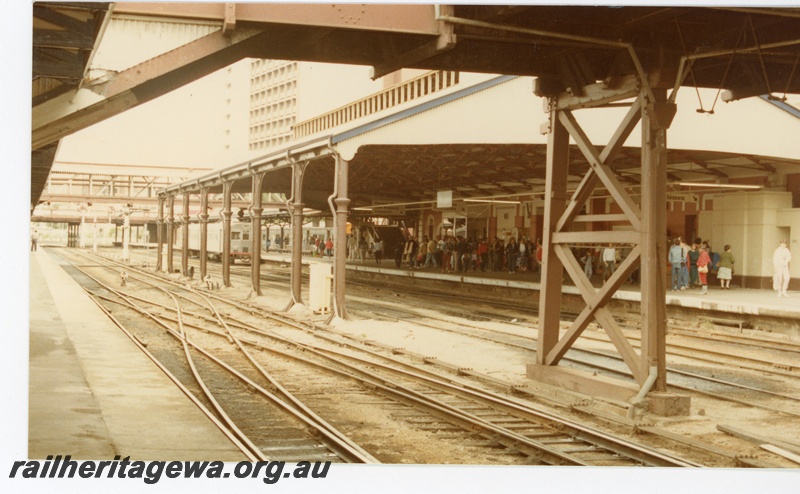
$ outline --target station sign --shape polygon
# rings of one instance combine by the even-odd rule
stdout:
[[[372,205],[372,215],[380,217],[383,216],[406,216],[406,210],[405,206],[395,205],[390,201],[373,200]]]
[[[452,190],[448,190],[444,191],[437,191],[437,200],[436,209],[447,209],[453,207],[453,203],[452,198],[453,198],[453,194]]]
[[[698,200],[698,196],[694,194],[690,193],[667,193],[666,201],[671,202],[681,202],[688,203],[686,202],[696,203]]]

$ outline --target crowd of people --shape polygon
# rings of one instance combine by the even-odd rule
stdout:
[[[524,237],[517,241],[514,237],[505,242],[500,238],[474,240],[458,236],[417,237],[410,234],[405,241],[391,246],[385,246],[381,238],[369,243],[363,238],[352,237],[348,239],[348,260],[364,262],[368,257],[372,257],[378,265],[385,258],[393,259],[397,268],[418,269],[436,269],[443,273],[472,271],[493,272],[506,271],[511,274],[521,272],[538,271],[538,267],[541,263],[541,241],[533,242]]]
[[[677,237],[673,241],[668,253],[668,261],[671,266],[671,286],[673,291],[685,290],[700,287],[702,295],[708,294],[708,274],[715,272],[721,288],[729,290],[736,260],[729,245],[724,245],[724,250],[721,254],[712,252],[709,242],[698,238],[690,245],[686,243],[682,237]]]
[[[703,295],[708,294],[708,285],[709,273],[716,273],[716,277],[722,290],[730,290],[732,277],[735,272],[736,259],[729,244],[724,245],[722,253],[713,252],[708,242],[698,238],[690,245],[686,244],[681,236],[674,239],[669,250],[668,261],[671,266],[671,285],[673,291],[685,290],[691,288],[700,287]],[[782,239],[773,254],[773,288],[777,293],[779,297],[788,297],[788,288],[790,277],[789,268],[791,257],[786,240]]]
[[[501,238],[479,239],[481,240],[468,239],[461,236],[438,236],[431,238],[423,236],[421,240],[412,235],[402,244],[398,244],[395,248],[393,254],[396,267],[405,267],[412,270],[421,269],[434,269],[443,273],[476,271],[489,272],[507,272],[512,275],[521,272],[538,271],[541,261],[541,241],[533,242],[524,237],[518,241],[512,237],[506,242]]]
[[[494,237],[475,241],[459,235],[455,236],[417,237],[409,235],[405,242],[395,245],[392,252],[388,252],[380,239],[368,244],[364,238],[358,239],[354,237],[348,240],[348,259],[364,261],[370,254],[379,265],[385,257],[392,256],[396,267],[413,270],[428,269],[438,270],[443,273],[476,271],[541,274],[542,252],[541,240],[533,241],[524,236],[519,239]],[[697,237],[690,245],[681,236],[674,239],[668,251],[668,261],[671,267],[671,289],[677,291],[699,288],[701,296],[708,293],[709,274],[715,274],[722,290],[730,290],[736,262],[735,256],[730,245],[725,245],[722,252],[713,252],[709,242]],[[626,258],[632,249],[608,244],[578,251],[579,259],[589,280],[596,276],[602,277],[604,282],[613,276],[620,262]],[[774,270],[773,287],[780,297],[788,297],[790,252],[784,239],[773,255]],[[639,283],[639,270],[635,269],[625,281],[632,283]]]

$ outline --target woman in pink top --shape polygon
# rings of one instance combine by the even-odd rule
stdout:
[[[696,263],[698,268],[698,273],[700,281],[702,288],[701,294],[707,294],[708,287],[707,276],[711,260],[707,251],[707,245],[703,244],[700,249],[700,254],[698,259]]]

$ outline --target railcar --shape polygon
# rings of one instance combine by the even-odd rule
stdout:
[[[253,244],[251,234],[252,226],[249,222],[243,221],[238,222],[234,221],[231,225],[231,242],[230,259],[232,264],[237,261],[250,262],[250,256]],[[273,226],[269,227],[261,226],[261,249],[262,255],[268,252],[286,252],[291,251],[292,239],[292,227],[281,228]],[[216,261],[222,261],[222,221],[208,222],[206,253],[209,259]],[[313,251],[314,245],[312,239],[319,237],[323,242],[332,234],[333,228],[329,227],[318,227],[307,225],[303,227],[303,252],[308,254]],[[189,223],[189,255],[196,257],[200,255],[200,223]],[[175,238],[175,248],[180,249],[183,244],[182,236],[183,228],[177,228]]]
[[[396,245],[404,243],[404,236],[400,227],[396,226],[386,226],[367,224],[360,224],[352,232],[363,235],[369,246],[379,238],[384,242],[384,253],[393,252]],[[234,221],[231,225],[231,236],[230,259],[232,264],[238,261],[250,263],[252,244],[251,229],[251,223],[245,221],[239,222]],[[287,251],[291,249],[291,228],[287,227],[282,230],[273,226],[270,228],[262,227],[260,243],[262,254],[271,251]],[[221,261],[223,246],[222,221],[208,222],[207,229],[207,255],[210,260]],[[311,254],[314,250],[314,239],[318,238],[324,243],[327,239],[332,237],[334,230],[332,226],[314,226],[308,224],[303,227],[302,243],[304,254]],[[200,255],[200,224],[194,222],[189,224],[188,235],[188,242],[189,254],[196,257]],[[182,228],[177,228],[174,243],[175,249],[182,249]]]

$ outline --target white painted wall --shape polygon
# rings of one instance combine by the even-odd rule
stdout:
[[[791,209],[792,193],[783,191],[740,191],[734,193],[720,194],[710,198],[713,202],[713,211],[701,211],[698,216],[698,233],[705,240],[710,240],[714,252],[722,252],[724,244],[730,244],[736,261],[736,273],[741,275],[770,277],[773,273],[772,256],[782,237],[789,241],[789,247],[795,260],[790,265],[791,277],[800,277],[800,209]]]

